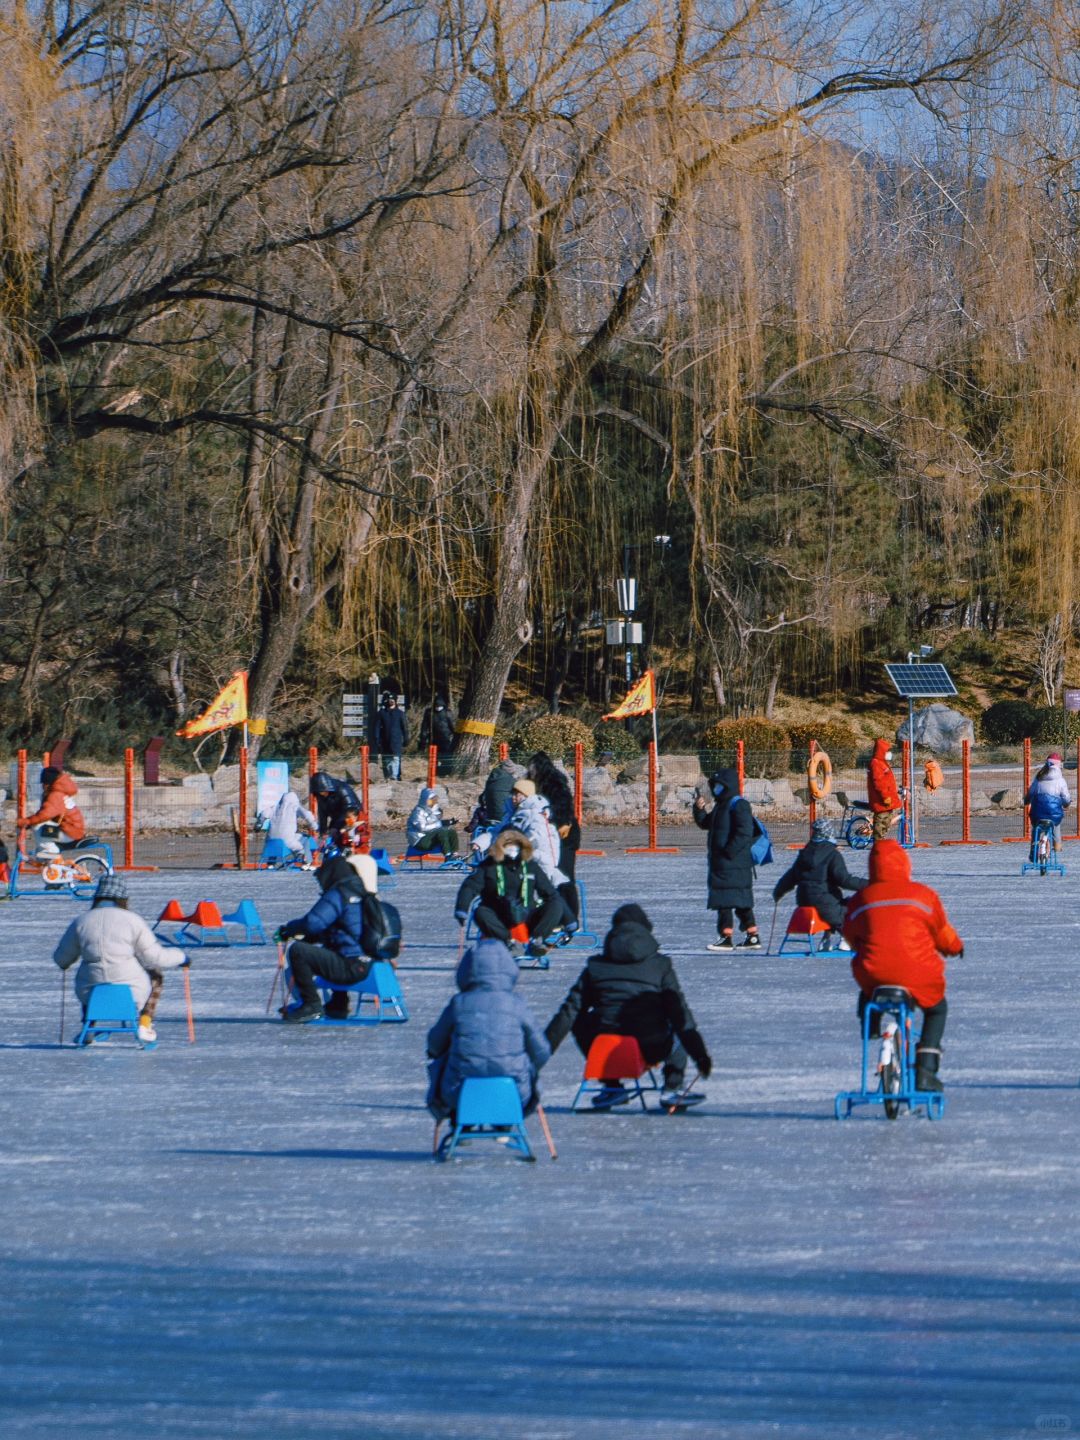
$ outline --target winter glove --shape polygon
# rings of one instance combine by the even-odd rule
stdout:
[[[279,941],[285,941],[301,937],[303,933],[302,927],[297,926],[295,922],[287,922],[285,925],[279,926],[274,938]]]
[[[184,959],[180,963],[179,968],[191,969],[191,956],[185,955]]]
[[[686,1050],[696,1066],[702,1078],[708,1078],[712,1068],[712,1062],[702,1037],[698,1031],[692,1030],[684,1033],[681,1038]]]

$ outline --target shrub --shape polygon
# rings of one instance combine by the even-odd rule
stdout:
[[[617,721],[599,724],[592,733],[594,752],[597,757],[609,751],[613,758],[613,762],[621,764],[639,758],[642,752],[642,747],[633,733]]]
[[[834,768],[839,769],[856,767],[862,742],[857,734],[851,727],[836,721],[818,721],[787,725],[792,749],[792,763],[797,769],[804,770],[808,762],[810,741],[816,741],[818,748],[826,751]]]
[[[791,763],[791,742],[786,729],[763,717],[749,717],[742,719],[719,720],[702,734],[700,761],[705,775],[717,768],[730,767],[736,764],[736,741],[744,741],[744,762],[746,775],[757,778],[776,778],[788,773]]]
[[[1062,750],[1063,714],[1061,707],[1032,707],[1034,726],[1031,737],[1034,741],[1051,749]],[[1065,712],[1065,730],[1069,744],[1073,745],[1080,736],[1080,715],[1075,712]]]
[[[569,715],[544,715],[530,721],[512,731],[509,738],[510,755],[517,763],[525,763],[538,750],[546,751],[554,760],[572,765],[574,755],[574,747],[577,742],[583,743],[586,760],[592,760],[594,752],[594,738],[592,730],[582,721]]]
[[[1025,700],[1003,700],[993,704],[983,712],[980,722],[981,739],[990,744],[1015,744],[1035,735],[1040,725],[1040,711]],[[1058,738],[1060,739],[1060,717],[1058,723]],[[1051,714],[1059,714],[1054,709]]]

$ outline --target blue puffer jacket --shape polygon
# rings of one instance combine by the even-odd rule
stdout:
[[[433,1072],[428,1102],[434,1113],[444,1116],[452,1111],[465,1078],[507,1076],[514,1080],[524,1107],[532,1100],[537,1073],[550,1057],[551,1049],[524,1000],[513,993],[519,969],[503,942],[492,939],[482,939],[466,951],[456,973],[460,993],[453,997],[429,1032],[426,1052],[433,1061],[445,1056],[445,1065]]]
[[[1030,808],[1030,817],[1033,822],[1044,820],[1056,825],[1061,823],[1065,810],[1071,802],[1070,788],[1064,778],[1060,761],[1048,759],[1037,774],[1026,795],[1025,802]]]
[[[346,959],[356,959],[365,956],[361,941],[363,930],[363,904],[365,888],[359,876],[343,858],[337,857],[319,870],[319,882],[324,884],[322,870],[326,870],[326,887],[320,898],[307,914],[280,927],[279,934],[285,939],[303,936],[309,941],[327,947]]]

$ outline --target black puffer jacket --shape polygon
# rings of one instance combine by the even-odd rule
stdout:
[[[795,888],[797,905],[818,907],[821,900],[828,897],[844,902],[844,891],[856,891],[869,883],[865,877],[852,877],[835,843],[824,839],[813,839],[801,850],[792,865],[779,880],[774,888],[773,897],[776,902]]]
[[[698,828],[709,830],[708,847],[708,908],[716,910],[722,907],[747,908],[753,906],[753,864],[751,854],[753,838],[753,816],[749,803],[738,794],[738,773],[733,768],[717,771],[713,779],[724,786],[710,813],[696,806],[692,813]]]
[[[527,921],[529,916],[557,893],[550,880],[532,859],[532,847],[526,836],[513,829],[507,829],[496,835],[488,855],[460,887],[455,903],[455,917],[464,925],[471,903],[478,898],[481,904],[491,909],[508,928]],[[521,854],[513,860],[507,857],[505,847],[509,844],[518,845]]]
[[[682,992],[670,958],[660,952],[659,945],[645,924],[621,923],[612,928],[605,938],[603,954],[592,956],[544,1032],[553,1052],[567,1035],[581,1013],[592,1012],[599,1033],[612,1033],[635,1036],[646,1053],[663,1052],[673,1032],[678,1035],[695,1064],[707,1053],[691,1011]]]

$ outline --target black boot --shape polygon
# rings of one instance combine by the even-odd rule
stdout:
[[[918,1091],[934,1093],[943,1093],[944,1087],[942,1083],[937,1077],[940,1062],[941,1050],[919,1047],[916,1052],[916,1065],[915,1084]]]

